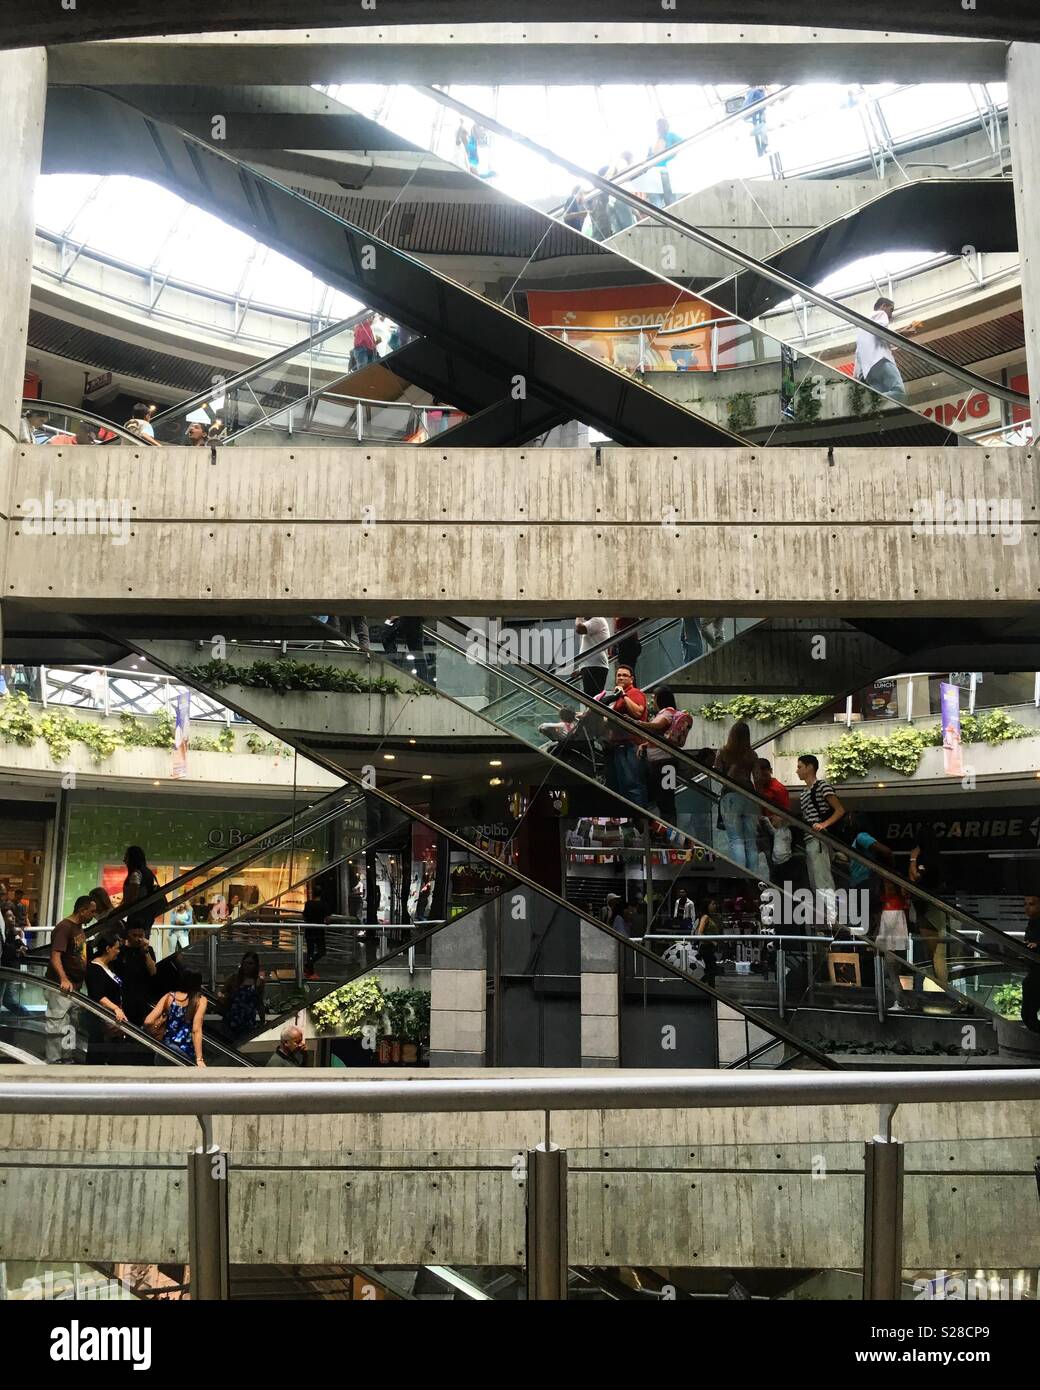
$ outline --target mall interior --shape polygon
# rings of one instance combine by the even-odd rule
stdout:
[[[1040,20],[884,2],[885,28],[802,28],[793,4],[769,27],[742,22],[740,2],[701,22],[632,22],[634,7],[606,3],[568,23],[537,0],[490,24],[481,5],[402,4],[399,24],[363,15],[334,29],[323,5],[229,7],[138,3],[106,17],[59,9],[0,22],[0,110],[9,156],[0,214],[2,547],[0,730],[0,1299],[414,1301],[1040,1298],[1040,479]]]

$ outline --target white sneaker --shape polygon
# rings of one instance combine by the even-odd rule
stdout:
[[[889,1004],[887,1011],[889,1013],[899,1013],[906,1012],[904,1006],[898,1003]]]

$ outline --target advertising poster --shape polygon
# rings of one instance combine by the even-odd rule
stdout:
[[[695,371],[712,370],[711,322],[720,312],[692,294],[669,291],[668,286],[646,285],[586,291],[529,291],[527,297],[529,319],[595,359],[624,372]]]
[[[183,690],[178,693],[176,704],[176,717],[171,777],[177,779],[186,777],[188,769],[188,748],[190,736],[190,691]]]
[[[963,776],[963,760],[961,738],[960,705],[960,688],[950,682],[941,682],[940,687],[944,761],[944,771],[948,776]]]
[[[896,719],[898,712],[896,682],[890,679],[876,681],[863,691],[861,697],[862,712],[865,720]]]

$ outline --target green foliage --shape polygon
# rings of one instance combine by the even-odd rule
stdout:
[[[118,735],[122,747],[151,747],[173,749],[175,722],[169,711],[163,710],[146,720],[135,715],[124,712],[119,715],[120,727]]]
[[[385,997],[377,977],[368,976],[345,985],[312,1005],[311,1013],[316,1025],[321,1031],[347,1037],[360,1037],[365,1024],[378,1024],[385,1010]]]
[[[715,701],[706,703],[693,712],[708,721],[717,722],[740,720],[755,720],[762,723],[778,723],[787,724],[805,719],[832,697],[823,695],[818,696],[768,697],[745,695],[738,695],[725,702]]]
[[[1010,1021],[1020,1020],[1023,995],[1023,985],[1019,982],[1007,982],[999,987],[994,993],[992,999],[992,1007],[1003,1018]]]
[[[754,427],[756,420],[756,412],[754,402],[754,398],[750,392],[741,391],[734,394],[727,399],[727,426],[734,434],[742,434]]]
[[[416,989],[396,989],[386,993],[384,997],[384,1011],[381,1027],[381,1035],[419,1044],[428,1044],[430,1029],[430,992]]]
[[[854,418],[861,418],[866,415],[878,417],[884,400],[876,393],[860,381],[853,380],[850,385],[848,401],[850,413]]]
[[[799,385],[794,398],[793,418],[798,423],[811,423],[819,417],[822,409],[822,392],[817,383],[821,382],[821,378],[805,377]]]
[[[867,777],[873,768],[888,768],[902,775],[911,776],[916,772],[925,748],[942,746],[942,728],[938,725],[922,728],[906,725],[884,736],[850,731],[826,748],[817,750],[826,761],[828,777],[838,781]],[[962,716],[962,743],[969,744],[983,742],[992,745],[1035,735],[1036,731],[1014,721],[1005,711],[997,709],[980,714]]]
[[[253,729],[246,736],[246,746],[249,752],[257,755],[272,754],[288,757],[292,755],[292,749],[287,745],[276,739],[264,739],[257,730]]]
[[[9,696],[0,702],[0,737],[5,742],[13,742],[23,746],[31,746],[39,735],[36,720],[32,713],[27,696],[23,691]]]
[[[328,664],[303,662],[285,658],[274,661],[258,660],[248,665],[237,665],[223,659],[185,667],[187,677],[214,689],[232,685],[267,690],[281,694],[297,691],[316,692],[399,694],[403,692],[400,682],[389,677],[369,677],[354,669]]]
[[[0,741],[30,747],[39,739],[45,742],[55,763],[68,758],[75,742],[86,746],[96,763],[102,763],[120,748],[148,748],[173,749],[175,720],[169,711],[163,710],[153,717],[145,718],[124,712],[120,714],[118,729],[107,725],[96,719],[80,719],[64,707],[51,707],[35,717],[25,692],[20,692],[0,699]],[[235,748],[235,729],[226,725],[217,737],[198,736],[191,739],[189,747],[197,751],[233,752]],[[290,750],[276,740],[262,741],[254,730],[246,740],[251,752],[281,752],[287,756]],[[252,746],[254,738],[260,746]]]

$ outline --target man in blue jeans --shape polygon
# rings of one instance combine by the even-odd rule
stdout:
[[[854,369],[854,377],[882,395],[901,402],[906,400],[905,386],[890,344],[864,329],[857,333]],[[881,297],[875,303],[871,318],[883,327],[890,328],[895,308],[893,300]],[[917,320],[900,331],[909,338],[919,332],[922,326]]]
[[[604,735],[606,750],[606,776],[608,788],[641,807],[646,808],[648,803],[643,767],[637,755],[637,748],[641,740],[633,727],[632,733],[610,721]],[[615,687],[602,692],[594,698],[623,716],[641,723],[646,721],[647,696],[634,685],[634,677],[631,668],[623,663],[616,667]]]

